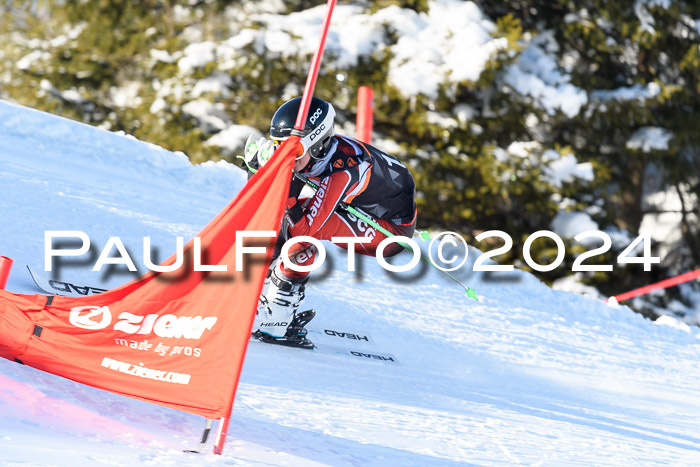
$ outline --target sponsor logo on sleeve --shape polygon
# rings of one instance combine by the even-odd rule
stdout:
[[[307,216],[308,225],[312,226],[315,220],[315,218],[325,198],[327,193],[328,183],[328,176],[321,181],[319,188],[314,197],[311,205],[308,209]]]

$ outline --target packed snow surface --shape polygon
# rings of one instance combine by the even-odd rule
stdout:
[[[456,274],[478,292],[479,301],[469,300],[463,290],[433,270],[418,269],[399,279],[390,276],[371,257],[360,261],[359,273],[347,272],[345,253],[328,243],[329,260],[310,285],[306,304],[318,310],[317,325],[371,333],[377,349],[395,354],[401,366],[251,343],[238,390],[225,455],[183,453],[197,446],[205,421],[199,417],[105,392],[5,360],[0,361],[0,462],[4,465],[412,465],[697,465],[700,458],[700,380],[698,328],[680,325],[670,317],[654,323],[623,307],[614,309],[593,298],[553,290],[526,273],[471,273],[476,249]],[[0,101],[0,254],[16,260],[6,289],[20,293],[37,293],[24,265],[43,270],[45,230],[82,230],[90,236],[97,255],[110,236],[120,236],[138,264],[142,262],[142,238],[148,235],[164,257],[174,250],[176,236],[191,237],[204,227],[246,182],[241,170],[225,162],[192,166],[183,154],[175,154],[136,140]],[[63,264],[61,279],[97,286],[113,287],[133,277],[118,269],[111,274],[91,272],[96,257]],[[407,254],[396,259],[408,262]]]

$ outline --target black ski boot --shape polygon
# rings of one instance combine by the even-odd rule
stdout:
[[[314,349],[315,345],[306,338],[308,331],[303,327],[312,320],[315,315],[315,310],[311,309],[296,314],[289,325],[284,337],[275,337],[258,330],[252,333],[252,336],[261,342],[273,344],[308,349]]]

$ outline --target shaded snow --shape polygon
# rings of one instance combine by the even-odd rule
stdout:
[[[649,152],[655,150],[668,150],[670,140],[673,136],[672,132],[660,127],[642,127],[635,131],[626,143],[626,148],[640,150],[643,152]]]
[[[654,35],[655,31],[655,21],[653,15],[649,10],[656,7],[660,8],[667,9],[671,6],[671,0],[635,0],[634,11],[640,23],[640,28],[644,31]]]
[[[229,88],[232,84],[232,79],[230,74],[220,72],[216,72],[208,77],[198,80],[191,92],[192,97],[200,97],[202,94],[209,93],[219,94],[227,98],[230,94]]]
[[[511,143],[505,152],[499,148],[494,152],[494,156],[501,162],[508,162],[509,155],[524,159],[529,159],[529,162],[536,165],[542,166],[542,178],[547,182],[557,187],[561,187],[563,183],[569,183],[577,181],[586,182],[593,181],[595,176],[592,164],[589,162],[579,163],[576,157],[570,153],[562,154],[558,151],[553,149],[549,149],[542,151],[541,144],[536,141],[516,141]],[[533,157],[541,152],[540,158]]]
[[[582,283],[585,278],[581,272],[558,279],[553,282],[552,287],[555,290],[560,290],[598,298],[603,298],[598,290],[594,287],[586,285]]]
[[[589,162],[583,163],[579,163],[573,154],[560,155],[557,151],[549,150],[542,155],[549,162],[545,170],[546,179],[553,185],[560,188],[563,182],[572,182],[576,179],[587,181],[592,181],[594,177],[593,165]]]
[[[217,58],[215,52],[216,48],[216,44],[210,41],[189,44],[184,50],[184,56],[178,60],[177,64],[181,72],[186,73],[191,73],[194,69],[203,67]]]
[[[560,111],[570,117],[575,117],[588,100],[587,92],[571,84],[569,75],[564,73],[557,64],[552,54],[548,52],[548,48],[556,50],[558,46],[550,33],[543,33],[532,41],[522,52],[514,65],[507,68],[505,75],[505,82],[522,95],[530,96],[550,114]]]
[[[220,147],[223,150],[224,154],[232,155],[237,151],[242,152],[246,141],[249,136],[253,135],[253,140],[255,141],[264,135],[258,130],[248,125],[230,125],[230,126],[208,139],[205,143],[205,145],[211,145]]]
[[[568,212],[560,211],[552,221],[551,226],[553,231],[563,237],[572,238],[578,234],[587,231],[594,230],[598,230],[599,226],[587,213],[581,212]]]
[[[591,93],[592,98],[604,101],[615,100],[620,101],[639,100],[639,101],[656,97],[661,92],[661,87],[656,83],[650,83],[645,86],[638,84],[628,87],[622,87],[612,90],[596,90]]]
[[[226,128],[230,122],[230,118],[227,113],[223,103],[213,103],[204,99],[198,99],[189,102],[182,106],[182,112],[196,118],[200,126],[205,133],[210,133],[220,131]]]
[[[421,93],[435,99],[440,83],[445,82],[452,83],[464,81],[477,81],[487,62],[496,51],[508,47],[506,38],[494,38],[490,35],[495,31],[495,24],[486,18],[474,3],[454,0],[438,0],[430,3],[428,14],[413,15],[404,9],[402,21],[406,24],[396,27],[402,34],[397,43],[390,48],[393,55],[389,72],[389,79],[406,97]]]

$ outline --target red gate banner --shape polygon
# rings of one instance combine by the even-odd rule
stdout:
[[[241,231],[278,231],[287,197],[298,137],[290,137],[226,208],[200,232],[202,265],[226,265],[227,271],[194,272],[193,261],[197,261],[193,238],[185,247],[185,265],[170,273],[151,272],[118,288],[96,295],[78,298],[15,294],[0,289],[0,356],[98,388],[210,418],[229,417],[248,342],[257,301],[271,256],[274,237],[247,239],[237,248],[236,238]],[[262,246],[266,247],[264,252],[242,254],[245,261],[242,271],[236,271],[237,252]],[[174,264],[174,255],[163,264]]]

